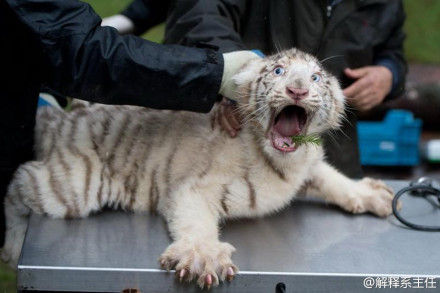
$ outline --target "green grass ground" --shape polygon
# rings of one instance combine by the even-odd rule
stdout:
[[[15,274],[12,269],[11,269],[6,265],[0,261],[0,293],[10,293],[15,292],[16,282]]]
[[[433,63],[440,64],[440,1],[436,0],[404,0],[407,16],[407,20],[405,26],[405,30],[407,33],[407,39],[405,43],[405,49],[408,60],[412,62]],[[103,17],[110,16],[124,9],[130,2],[130,0],[85,0]],[[15,284],[15,274],[5,265],[0,262],[0,293],[5,293],[14,292]],[[163,38],[164,25],[159,25],[142,36],[145,38],[157,42],[161,42]]]
[[[407,14],[407,20],[405,24],[405,30],[407,33],[407,39],[405,43],[405,48],[407,59],[412,62],[431,63],[440,64],[440,1],[436,0],[404,0],[405,6],[405,10]]]

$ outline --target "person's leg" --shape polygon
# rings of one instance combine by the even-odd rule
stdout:
[[[40,79],[45,75],[40,71],[42,60],[41,50],[36,46],[29,32],[21,25],[16,16],[5,3],[5,1],[0,1],[0,27],[5,28],[0,35],[0,65],[0,72],[2,76],[0,80],[0,248],[3,244],[5,228],[4,209],[4,197],[11,178],[13,174],[19,165],[33,158],[33,133],[38,96],[41,85]]]

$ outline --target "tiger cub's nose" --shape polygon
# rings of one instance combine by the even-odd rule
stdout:
[[[286,88],[286,92],[288,96],[295,100],[300,100],[305,98],[308,94],[308,89],[299,88],[295,88],[291,86],[287,86]]]

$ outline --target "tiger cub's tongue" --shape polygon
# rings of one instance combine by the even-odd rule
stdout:
[[[297,113],[288,111],[282,111],[277,118],[277,120],[275,124],[274,123],[274,128],[277,132],[283,136],[287,137],[294,136],[300,133],[301,129]]]

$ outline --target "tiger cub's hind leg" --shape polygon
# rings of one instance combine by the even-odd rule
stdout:
[[[52,170],[49,164],[38,161],[33,161],[20,166],[16,172],[8,188],[7,194],[4,201],[6,221],[6,232],[5,243],[1,251],[1,259],[13,267],[16,267],[24,239],[29,215],[31,211],[40,214],[47,214],[52,217],[56,218],[65,217],[76,217],[80,216],[79,202],[67,192],[70,183],[66,181],[62,172],[54,172],[59,170]]]
[[[41,194],[35,192],[34,189],[39,189],[37,186],[38,182],[35,173],[36,172],[35,168],[29,164],[22,165],[16,172],[8,188],[7,194],[4,200],[4,204],[6,221],[6,233],[4,246],[1,250],[1,259],[12,267],[16,267],[24,239],[27,226],[27,218],[31,210],[33,210],[39,213],[45,213],[40,198]]]

